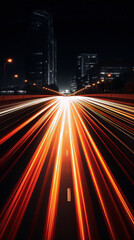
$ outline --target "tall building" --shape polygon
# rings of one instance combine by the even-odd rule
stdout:
[[[53,19],[51,14],[45,11],[39,11],[37,10],[32,13],[30,26],[29,37],[29,41],[28,60],[27,58],[28,64],[28,79],[32,82],[36,83],[38,85],[44,85],[57,84],[57,60],[56,45],[56,41],[54,36],[53,23]]]
[[[96,65],[98,62],[98,55],[96,54],[82,53],[84,54],[79,55],[77,59],[77,88],[80,89],[85,86],[90,84],[90,81],[91,83],[93,77],[98,77],[93,74],[93,70]]]

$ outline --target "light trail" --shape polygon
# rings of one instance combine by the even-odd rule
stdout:
[[[1,109],[0,114],[0,116],[7,115],[7,114],[15,112],[22,109],[27,108],[31,106],[33,106],[43,102],[46,102],[51,99],[55,99],[55,97],[49,97],[47,98],[42,98],[33,100],[29,100],[24,102],[21,102],[16,104],[11,107],[10,106],[5,109]]]
[[[17,161],[20,157],[23,152],[26,151],[27,148],[32,142],[46,124],[51,117],[57,109],[59,106],[59,102],[55,102],[54,104],[50,104],[41,111],[42,113],[48,109],[50,109],[31,127],[15,145],[1,158],[0,162],[0,166],[1,168],[9,162],[12,155],[16,153],[21,147],[33,134],[37,129],[39,129],[37,133],[35,134],[30,142],[24,150],[12,164],[10,167],[11,168],[8,168],[3,177],[1,175],[0,181],[0,183],[3,179],[11,169],[16,163]],[[38,112],[38,116],[40,113],[41,112]],[[26,124],[26,123],[27,122],[23,123]],[[35,119],[35,114],[34,117]],[[7,136],[6,137],[8,140]],[[22,128],[22,125],[21,126]]]
[[[57,153],[55,161],[54,171],[53,174],[51,187],[49,199],[48,208],[47,219],[46,224],[46,228],[44,234],[44,239],[50,240],[53,239],[54,225],[57,211],[58,201],[59,190],[60,180],[61,167],[62,153],[63,135],[65,123],[66,111],[66,104],[62,103],[63,114],[61,128],[59,131],[60,131],[60,135],[58,145]]]
[[[20,179],[14,189],[12,193],[7,202],[2,210],[1,217],[3,217],[3,219],[2,223],[0,227],[1,239],[3,239],[5,234],[7,234],[6,228],[9,228],[8,233],[7,239],[14,239],[16,234],[18,230],[18,228],[21,222],[27,206],[34,189],[35,186],[41,171],[48,151],[51,143],[54,132],[55,127],[56,128],[59,118],[61,114],[61,106],[60,106],[50,126],[39,144],[35,152]],[[16,211],[19,206],[19,210],[17,213]]]
[[[105,228],[106,234],[108,234],[110,239],[132,239],[134,221],[131,200],[131,194],[133,182],[132,158],[133,152],[132,142],[133,138],[133,107],[122,104],[93,98],[79,97],[50,97],[37,100],[32,100],[10,106],[1,110],[0,123],[4,124],[4,134],[0,141],[3,151],[0,162],[0,171],[1,175],[0,180],[2,191],[6,187],[5,183],[6,179],[10,179],[11,189],[2,203],[2,208],[0,214],[1,221],[0,228],[0,239],[5,240],[10,240],[19,239],[19,235],[20,227],[26,214],[30,207],[30,204],[34,196],[36,200],[35,208],[29,229],[29,233],[23,238],[33,240],[36,233],[36,229],[40,229],[42,233],[41,239],[45,240],[60,239],[56,229],[57,223],[62,225],[58,219],[59,204],[60,194],[64,194],[59,190],[63,184],[61,180],[61,172],[63,167],[66,172],[67,159],[70,159],[71,166],[71,170],[68,175],[72,184],[71,189],[71,201],[63,204],[69,204],[68,211],[72,211],[76,219],[78,230],[78,238],[82,240],[88,240],[104,238],[101,227]],[[12,174],[19,164],[23,165],[19,177],[15,181],[11,179]],[[23,110],[26,112],[25,119],[20,115]],[[40,182],[40,190],[36,196],[37,186]],[[44,224],[38,227],[38,218]],[[8,117],[14,121],[11,123],[8,122]],[[75,206],[75,210],[71,207],[72,202]],[[68,136],[68,142],[65,141],[65,136]],[[11,139],[18,139],[13,143]],[[125,183],[129,190],[123,186]],[[97,223],[101,221],[101,226]],[[28,159],[25,157],[28,153]],[[41,214],[43,208],[44,214]],[[40,108],[36,107],[40,104]],[[67,211],[63,209],[63,213]]]
[[[119,189],[117,184],[114,179],[107,166],[97,147],[90,134],[81,118],[78,112],[75,107],[74,107],[76,114],[74,114],[75,118],[75,121],[79,135],[82,146],[89,169],[90,173],[92,177],[93,182],[96,189],[97,194],[102,208],[104,214],[110,231],[112,239],[115,239],[116,234],[115,236],[116,231],[114,231],[112,225],[111,221],[112,221],[108,215],[108,210],[106,210],[106,203],[104,203],[103,196],[101,193],[102,187],[100,188],[98,184],[99,184],[98,179],[97,181],[98,175],[96,178],[95,174],[96,175],[93,169],[90,158],[88,152],[88,151],[86,148],[84,137],[85,139],[83,130],[82,132],[82,127],[83,127],[85,132],[86,133],[89,140],[89,142],[91,145],[103,167],[104,168],[108,178],[113,186],[114,189],[122,204],[132,223],[133,225],[133,216],[130,209],[129,208]],[[77,114],[81,124],[79,124],[77,119],[75,115]],[[94,156],[94,161],[98,161],[97,160]],[[88,145],[88,149],[91,148],[89,144]],[[91,149],[90,151],[92,151]],[[92,153],[93,155],[93,152]],[[127,235],[127,232],[126,233]]]
[[[74,145],[74,140],[71,123],[71,116],[69,102],[68,104],[68,113],[69,129],[69,133],[71,149],[71,150],[72,170],[74,183],[75,195],[76,209],[78,221],[78,223],[80,234],[80,239],[91,239],[91,237],[89,227],[86,210],[84,197],[82,185],[80,174],[80,170],[78,164],[78,158],[76,153],[77,152],[78,154],[78,148],[77,151],[76,150],[75,143]],[[86,226],[87,228],[87,236],[85,236],[85,228]],[[84,225],[84,219],[82,218],[85,218],[85,226]],[[83,208],[83,215],[82,212],[82,206]],[[82,204],[80,203],[82,200]]]
[[[107,149],[113,157],[118,164],[122,169],[126,175],[132,183],[133,185],[134,183],[133,179],[129,176],[125,169],[126,169],[126,167],[129,168],[129,169],[131,173],[131,167],[134,166],[132,162],[129,159],[120,149],[106,134],[99,126],[99,125],[105,129],[108,132],[124,146],[122,147],[126,147],[132,154],[134,153],[132,149],[131,149],[123,142],[104,125],[96,118],[92,115],[89,112],[87,115],[87,111],[83,106],[79,105],[81,106],[78,105],[78,109],[80,109],[81,113],[82,116],[85,117],[86,122],[87,122],[94,131],[96,134],[100,139],[106,147]],[[122,165],[120,162],[117,157],[115,157],[109,147],[110,144],[116,153],[117,152],[119,158],[120,155],[120,160],[122,160]],[[100,136],[100,134],[98,134],[98,130],[102,135],[103,137]],[[124,168],[123,166],[123,162],[125,165],[126,166]],[[104,142],[103,138],[107,140]],[[93,121],[92,119],[93,117]],[[97,125],[96,123],[97,121]]]
[[[20,125],[5,136],[0,140],[0,144],[4,143],[6,141],[14,135],[28,124],[40,115],[49,108],[52,107],[53,104],[55,104],[55,102],[50,104],[49,105],[41,110],[30,118],[24,122]],[[23,108],[25,106],[24,104]]]

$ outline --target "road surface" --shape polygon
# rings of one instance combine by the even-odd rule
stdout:
[[[0,239],[3,240],[34,240],[49,240],[53,239],[60,240],[90,239],[94,240],[101,239],[105,240],[110,239],[132,239],[134,222],[133,215],[133,148],[133,106],[128,104],[117,102],[86,97],[75,96],[62,97],[58,96],[25,101],[3,106],[0,110],[1,139],[0,182],[1,198],[0,196],[1,210]]]

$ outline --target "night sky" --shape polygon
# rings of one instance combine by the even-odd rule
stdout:
[[[24,1],[6,1],[6,5],[5,7],[1,1],[0,12],[0,27],[1,31],[0,42],[0,51],[1,55],[0,62],[0,78],[2,78],[2,70],[4,61],[8,57],[14,58],[14,66],[11,67],[25,79],[25,59],[24,54],[27,50],[26,37],[28,33],[28,25],[31,13],[34,10],[52,9],[54,20],[54,27],[57,40],[58,62],[58,82],[59,88],[68,88],[70,80],[75,73],[76,59],[78,55],[85,52],[92,53],[98,53],[100,58],[106,61],[110,59],[133,59],[134,55],[134,51],[133,42],[134,44],[133,29],[134,20],[133,13],[133,1],[123,1],[93,1],[89,0],[73,1],[62,1],[62,3],[56,1],[40,1],[42,0],[34,1]]]

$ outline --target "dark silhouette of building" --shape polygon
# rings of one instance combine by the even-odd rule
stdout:
[[[37,86],[47,86],[53,84],[57,85],[57,63],[56,42],[53,27],[53,19],[52,14],[46,11],[41,11],[37,10],[32,13],[30,23],[30,28],[28,36],[29,47],[27,56],[28,68],[28,81],[32,83],[30,84],[36,83]]]

